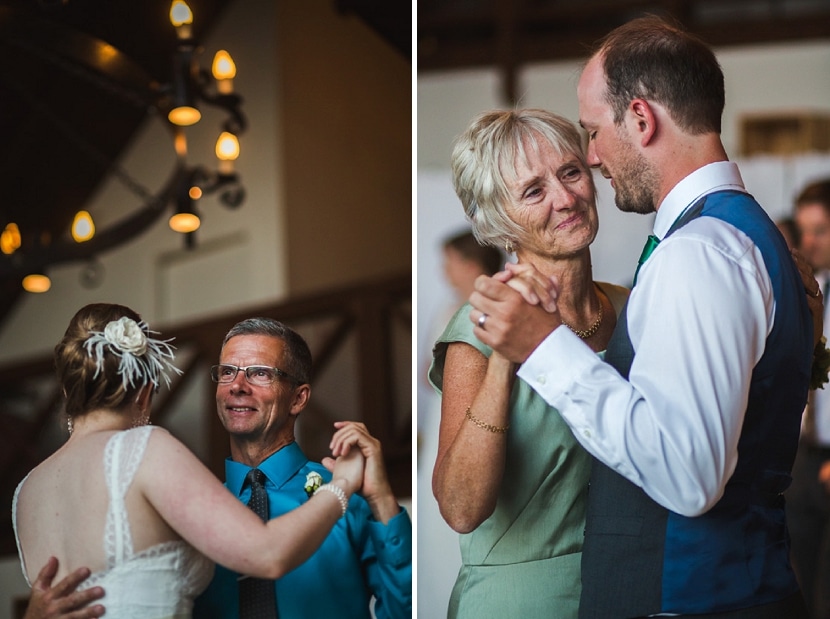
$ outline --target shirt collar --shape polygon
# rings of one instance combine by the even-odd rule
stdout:
[[[309,461],[296,442],[292,442],[271,455],[256,467],[261,470],[269,481],[279,488],[300,471]],[[243,484],[248,473],[253,467],[235,461],[230,458],[225,459],[225,475],[227,488],[237,496],[241,495]]]
[[[676,219],[682,215],[685,210],[705,195],[718,191],[731,190],[746,192],[744,184],[737,165],[730,161],[722,161],[708,164],[696,170],[677,183],[667,195],[659,206],[654,223],[654,233],[658,238],[663,239]]]

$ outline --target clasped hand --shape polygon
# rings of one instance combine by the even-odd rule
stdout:
[[[558,283],[555,278],[549,278],[543,275],[531,265],[508,263],[505,270],[490,277],[481,275],[476,279],[475,288],[469,300],[474,309],[470,312],[470,319],[475,324],[474,333],[477,338],[514,363],[523,363],[538,345],[555,329],[562,324],[557,305]],[[482,313],[486,315],[483,326],[479,323]]]
[[[334,423],[336,430],[330,443],[332,458],[325,458],[322,463],[337,476],[338,472],[337,465],[345,458],[344,465],[356,454],[360,457],[362,466],[360,479],[354,490],[366,499],[376,520],[385,524],[400,511],[390,484],[385,465],[380,441],[370,434],[364,423],[349,421],[339,421]]]
[[[336,458],[326,458],[322,461],[325,467],[332,472],[332,478],[345,480],[348,484],[348,489],[350,493],[355,493],[362,487],[363,483],[365,463],[365,459],[362,453],[358,450],[353,450],[348,453],[341,455]]]

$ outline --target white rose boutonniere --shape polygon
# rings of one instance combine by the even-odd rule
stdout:
[[[306,481],[304,487],[304,489],[307,494],[309,498],[314,495],[315,491],[323,484],[323,478],[318,472],[313,471],[307,474]]]
[[[145,354],[147,347],[147,338],[144,332],[134,320],[124,316],[117,320],[109,322],[106,326],[104,332],[104,336],[107,341],[121,351],[130,353],[139,356]]]

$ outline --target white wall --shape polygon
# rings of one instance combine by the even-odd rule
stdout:
[[[441,271],[440,253],[441,241],[447,234],[465,225],[462,208],[452,189],[449,168],[451,143],[477,112],[506,106],[500,96],[499,76],[493,69],[425,74],[417,79],[417,303],[418,410],[419,428],[438,427],[428,420],[439,411],[437,399],[422,376],[428,364],[437,317],[452,296]],[[726,98],[722,140],[733,159],[738,159],[739,125],[742,114],[773,111],[819,110],[830,114],[830,40],[824,43],[724,49],[716,52],[725,74]],[[650,233],[653,217],[619,213],[614,204],[610,185],[598,176],[600,230],[591,251],[595,278],[628,286],[645,237]],[[767,157],[739,160],[746,185],[775,219],[789,213],[794,195],[807,181],[830,174],[830,155],[816,155],[785,159]],[[520,107],[540,107],[553,110],[572,120],[579,120],[575,89],[581,65],[580,61],[529,66],[519,76]],[[425,619],[445,614],[448,589],[442,591],[428,577],[418,589],[418,616]],[[428,575],[440,568],[445,574],[449,565],[457,561],[457,552],[445,552],[439,547],[419,544],[419,573]],[[419,505],[433,500],[429,487],[429,477],[422,468],[433,464],[419,461]],[[432,518],[418,527],[422,536],[425,526],[442,526]],[[422,444],[430,445],[432,437],[421,437]],[[442,537],[431,530],[430,537]]]

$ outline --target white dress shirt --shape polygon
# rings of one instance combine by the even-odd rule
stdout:
[[[764,352],[765,341],[773,326],[774,306],[773,288],[759,250],[744,233],[717,218],[700,217],[687,224],[661,243],[641,269],[627,309],[629,337],[636,352],[627,382],[564,326],[553,331],[523,364],[517,374],[559,411],[581,444],[602,462],[644,490],[657,504],[690,517],[708,511],[719,499],[737,463],[737,447],[747,403],[752,370]],[[675,186],[658,208],[653,234],[663,239],[674,221],[702,195],[725,189],[745,191],[737,166],[727,161],[702,167]]]

